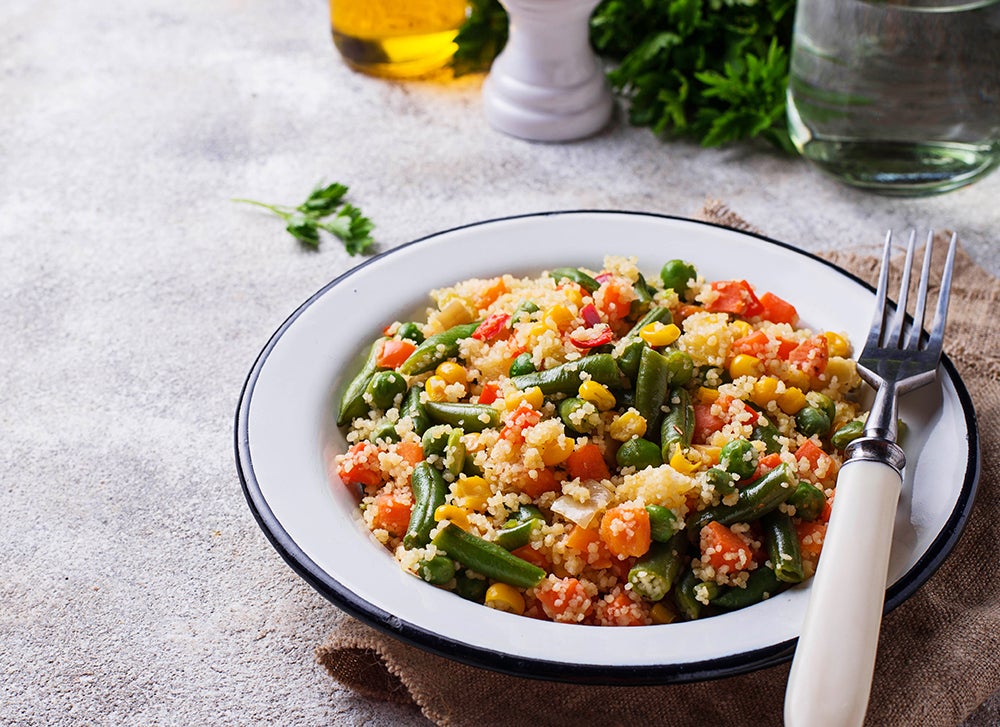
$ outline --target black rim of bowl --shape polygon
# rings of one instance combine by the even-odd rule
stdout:
[[[249,443],[248,421],[249,407],[257,378],[270,353],[283,334],[310,305],[364,267],[399,250],[461,230],[507,221],[556,216],[607,214],[654,218],[698,224],[750,236],[819,262],[874,292],[868,283],[819,256],[765,236],[714,223],[677,216],[637,211],[582,209],[523,214],[484,220],[439,231],[397,246],[362,263],[331,281],[298,307],[273,334],[254,362],[242,389],[235,419],[235,457],[244,495],[256,521],[277,552],[296,573],[332,603],[363,622],[391,636],[422,649],[468,665],[527,678],[585,684],[618,685],[678,684],[728,677],[783,663],[791,658],[797,639],[790,639],[767,647],[704,661],[656,665],[594,665],[525,658],[452,640],[403,620],[363,600],[312,561],[277,520],[264,497],[254,472]],[[921,558],[886,593],[884,610],[886,614],[901,604],[932,576],[955,546],[968,520],[978,483],[980,458],[976,417],[970,395],[949,358],[945,354],[941,362],[957,392],[968,432],[968,462],[960,495],[947,522]]]

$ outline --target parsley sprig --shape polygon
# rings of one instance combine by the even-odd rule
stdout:
[[[302,244],[316,250],[320,243],[320,232],[325,231],[340,239],[349,255],[365,254],[375,244],[371,234],[375,227],[370,219],[364,216],[359,208],[346,202],[345,197],[349,190],[347,186],[336,182],[328,185],[321,184],[314,189],[303,203],[297,206],[271,204],[244,198],[237,198],[232,201],[258,206],[267,209],[285,221],[287,231]]]
[[[629,121],[636,126],[649,127],[660,136],[695,138],[706,147],[760,137],[787,151],[792,150],[785,127],[785,100],[794,0],[603,0],[591,17],[591,41],[596,51],[613,65],[607,76],[614,90],[627,102]],[[496,0],[472,0],[472,11],[457,38],[459,48],[453,63],[456,73],[486,69],[507,38],[506,12]]]

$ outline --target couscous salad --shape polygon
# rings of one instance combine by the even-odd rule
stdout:
[[[705,281],[688,261],[668,260],[657,275],[643,276],[634,258],[607,257],[600,270],[559,267],[534,278],[508,275],[464,281],[430,293],[433,303],[421,321],[392,322],[372,344],[364,365],[344,390],[336,416],[350,447],[334,462],[338,480],[357,491],[364,523],[407,571],[433,585],[492,608],[556,622],[596,625],[645,625],[700,618],[756,603],[812,576],[819,557],[844,446],[861,434],[864,415],[851,395],[860,385],[849,343],[839,331],[801,329],[794,304],[741,279]]]

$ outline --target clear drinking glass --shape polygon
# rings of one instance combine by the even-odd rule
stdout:
[[[913,196],[947,191],[973,182],[1000,164],[1000,0],[797,0],[788,95],[789,131],[798,150],[825,172],[849,184],[889,194]]]

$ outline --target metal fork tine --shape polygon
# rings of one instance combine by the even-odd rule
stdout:
[[[887,298],[889,263],[891,255],[893,233],[891,229],[886,234],[876,293],[875,310],[866,343],[865,348],[880,346],[885,329],[885,323],[887,312]]]
[[[888,329],[888,333],[884,340],[883,345],[890,345],[897,348],[901,347],[905,321],[909,290],[912,261],[915,242],[915,229],[910,235],[907,245],[898,300],[896,306],[896,310]]]
[[[934,322],[927,348],[937,350],[942,348],[950,296],[950,291],[957,241],[957,233],[953,233],[950,240],[947,256],[940,286]]]
[[[916,306],[913,318],[913,324],[909,331],[906,344],[907,350],[914,351],[918,350],[925,318],[931,259],[933,246],[933,231],[929,231],[925,248],[920,278],[918,286]]]

